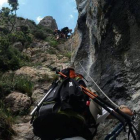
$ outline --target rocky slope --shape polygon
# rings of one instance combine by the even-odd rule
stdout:
[[[16,134],[12,136],[12,140],[33,140],[39,139],[34,136],[32,131],[32,127],[30,123],[31,117],[29,114],[32,110],[42,98],[47,91],[53,80],[55,80],[57,77],[56,73],[51,70],[51,68],[56,67],[62,69],[69,65],[70,57],[69,49],[62,49],[64,45],[56,41],[52,30],[58,27],[57,26],[56,22],[51,16],[47,16],[41,21],[39,25],[37,25],[32,21],[21,17],[17,17],[16,24],[16,29],[14,27],[12,32],[5,34],[1,29],[0,40],[2,35],[8,40],[11,36],[12,40],[7,46],[8,47],[17,50],[15,54],[12,51],[12,56],[8,51],[9,55],[9,60],[5,57],[7,64],[13,58],[17,58],[16,61],[12,61],[12,66],[11,68],[16,66],[18,60],[22,63],[19,57],[14,55],[19,54],[28,61],[18,67],[11,69],[4,69],[0,70],[0,95],[2,95],[0,99],[0,135],[0,139],[7,139],[7,140],[11,139],[11,134]],[[5,44],[0,43],[0,53],[1,49]],[[6,28],[7,24],[3,24],[2,30]],[[0,64],[2,65],[3,59],[0,59]],[[28,39],[32,39],[28,42],[27,41]],[[30,36],[32,38],[26,38]],[[61,41],[65,43],[65,40]],[[1,121],[3,119],[3,124]],[[15,123],[12,125],[13,121]],[[4,21],[4,17],[2,20]],[[10,47],[8,46],[10,43]]]
[[[11,108],[11,110],[16,111],[20,110],[20,111],[27,106],[29,107],[31,105],[31,101],[35,101],[32,104],[30,111],[34,108],[37,103],[41,100],[51,83],[51,82],[56,76],[55,72],[53,72],[49,69],[50,65],[51,67],[55,67],[54,66],[59,68],[66,67],[69,63],[69,58],[66,57],[62,55],[61,56],[59,51],[55,49],[55,51],[59,52],[59,56],[56,52],[56,54],[49,54],[47,51],[45,52],[42,47],[37,47],[35,48],[29,48],[26,50],[24,50],[24,53],[28,54],[33,63],[38,64],[36,63],[40,64],[38,66],[28,67],[30,66],[25,66],[16,71],[15,70],[15,75],[28,75],[32,80],[35,83],[33,91],[31,98],[33,100],[30,100],[30,98],[20,93],[15,92],[10,94],[6,97],[6,101]],[[12,140],[23,140],[38,139],[33,135],[32,128],[32,127],[30,123],[31,116],[27,115],[23,115],[25,116],[21,116],[17,117],[15,124],[13,125],[13,129],[14,129],[17,135],[15,136],[13,136]],[[42,46],[47,42],[44,42],[40,43]],[[51,47],[49,47],[49,50],[51,50]],[[33,54],[35,55],[30,55]]]
[[[140,103],[140,84],[139,82],[140,76],[139,72],[140,68],[140,51],[139,47],[140,43],[140,16],[139,12],[140,6],[140,2],[137,0],[131,1],[133,0],[116,0],[76,0],[79,15],[75,32],[69,40],[63,44],[59,45],[57,49],[53,47],[46,41],[38,40],[34,40],[33,44],[28,49],[24,49],[23,52],[27,54],[32,62],[37,65],[33,67],[29,66],[23,67],[16,71],[15,72],[16,76],[21,74],[30,76],[35,84],[33,92],[32,97],[35,101],[32,107],[42,98],[43,94],[47,89],[51,82],[47,79],[53,79],[54,75],[49,68],[51,66],[65,67],[69,64],[69,59],[60,54],[60,50],[67,52],[72,52],[73,56],[70,62],[74,63],[76,70],[83,74],[89,80],[89,85],[98,90],[90,80],[86,74],[81,67],[80,64],[84,67],[86,72],[94,79],[101,88],[106,93],[118,104],[123,104],[127,105],[134,110],[140,111],[139,105]],[[36,139],[32,132],[32,128],[29,122],[31,117],[27,115],[16,119],[16,123],[12,126],[17,133],[17,136],[13,136],[13,140],[27,140]],[[98,134],[93,140],[103,140],[105,135],[115,126],[116,122],[109,121],[100,125],[98,129]],[[29,98],[22,96],[19,92],[18,97],[21,95],[20,102],[24,102],[25,98],[30,104]],[[119,136],[120,140],[125,140],[127,136],[124,132]],[[51,22],[48,22],[51,29],[58,27],[54,24],[53,28]],[[17,93],[11,94],[13,95],[12,99],[17,99]],[[20,108],[17,100],[14,105],[16,108]],[[7,100],[10,100],[11,96],[7,97]],[[99,95],[103,97],[102,93]]]
[[[140,19],[139,21],[140,16],[139,12],[140,6],[140,2],[137,0],[127,0],[129,1],[121,0],[116,1],[112,0],[76,0],[78,10],[79,14],[77,25],[77,30],[79,41],[74,52],[73,58],[73,62],[75,62],[75,66],[77,70],[81,71],[86,76],[79,63],[80,62],[83,66],[87,72],[99,85],[103,91],[109,95],[116,103],[121,104],[126,104],[134,110],[139,111],[140,85],[139,81],[140,77],[140,72],[139,74],[140,66]],[[88,83],[97,90],[98,90],[93,84],[92,82]],[[102,140],[104,136],[101,136],[98,140]],[[121,140],[123,140],[126,138],[121,137]],[[101,130],[105,128],[100,128]]]

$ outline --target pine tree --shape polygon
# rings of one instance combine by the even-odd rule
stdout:
[[[16,12],[18,8],[18,4],[19,6],[18,1],[19,0],[8,0],[9,5],[12,7],[12,11],[15,11],[15,30],[16,28],[16,21],[17,23],[16,19],[17,21],[16,16]]]
[[[13,11],[16,11],[18,8],[18,0],[8,0],[9,5],[11,6]]]

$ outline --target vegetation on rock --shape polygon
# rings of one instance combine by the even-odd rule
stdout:
[[[41,67],[44,62],[44,67],[54,65],[57,58],[59,62],[59,55],[64,55],[69,58],[71,54],[68,52],[64,54],[57,46],[61,43],[61,41],[57,41],[53,34],[53,30],[41,25],[37,25],[34,21],[27,19],[22,18],[24,17],[16,17],[16,11],[18,8],[18,0],[8,0],[9,4],[10,4],[11,8],[3,7],[0,12],[0,139],[6,139],[10,140],[12,135],[15,133],[12,128],[13,118],[18,115],[24,115],[29,113],[30,107],[26,110],[19,113],[14,116],[10,113],[10,108],[6,108],[5,104],[5,100],[7,96],[11,93],[15,92],[19,92],[25,94],[32,99],[32,95],[34,88],[35,82],[32,82],[32,79],[28,76],[22,74],[16,75],[15,72],[18,68],[19,69],[24,66],[32,66]],[[58,78],[55,74],[48,75],[50,74],[45,74],[37,81],[39,85],[45,83],[50,83]],[[40,45],[42,47],[40,50]],[[47,48],[42,48],[45,46]],[[50,60],[50,55],[52,57]],[[27,54],[27,50],[29,50],[28,52]]]
[[[33,82],[31,82],[31,79],[27,76],[22,75],[16,76],[15,76],[13,72],[9,73],[6,73],[2,75],[1,74],[0,83],[0,99],[2,99],[6,96],[13,91],[18,91],[26,94],[30,97],[31,97],[33,88],[34,86]]]
[[[10,139],[11,136],[15,134],[14,130],[12,128],[12,124],[14,121],[14,120],[10,113],[6,108],[4,105],[4,104],[1,100],[0,102],[0,139],[6,139],[4,140],[9,139]]]
[[[26,63],[28,60],[29,59],[15,48],[12,47],[12,45],[11,41],[14,41],[10,38],[13,37],[11,34],[9,34],[5,36],[0,36],[0,70],[3,71],[11,70],[15,70],[26,64]]]

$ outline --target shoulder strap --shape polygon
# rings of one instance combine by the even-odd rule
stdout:
[[[67,79],[64,79],[57,89],[56,92],[55,96],[54,94],[54,99],[52,99],[58,102],[60,102],[60,92],[62,88],[63,85],[68,82],[69,78],[65,78]]]

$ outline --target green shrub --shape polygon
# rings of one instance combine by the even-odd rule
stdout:
[[[9,34],[9,38],[10,42],[14,43],[17,42],[22,42],[23,44],[27,41],[26,40],[24,33],[22,31],[19,31],[15,32],[11,32],[13,33]]]
[[[0,37],[0,71],[15,70],[21,67],[22,66],[24,66],[29,60],[29,59],[15,48],[10,46],[12,37],[11,35],[10,37],[10,33],[9,35],[1,36]],[[17,38],[15,36],[14,36],[15,38],[16,40]],[[12,34],[14,35],[16,34]]]
[[[48,43],[53,47],[57,47],[58,43],[56,40],[52,40]]]
[[[12,82],[14,77],[14,73],[6,73],[8,74],[4,74],[2,75],[1,73],[0,80],[0,99],[4,98],[4,97],[10,93],[13,89],[13,83]]]
[[[41,25],[37,25],[37,27],[40,31],[40,29],[47,33],[53,34],[53,30],[48,28]]]
[[[30,22],[35,26],[37,26],[34,20],[32,20],[28,19],[29,23]]]
[[[45,31],[48,33],[53,34],[53,31],[50,29],[46,28]]]
[[[32,92],[34,85],[30,78],[26,76],[21,75],[19,76],[14,76],[14,73],[5,73],[7,74],[3,74],[0,79],[0,99],[4,98],[6,96],[11,92],[14,90],[16,90],[20,92],[25,93],[30,97],[31,97],[32,93]]]
[[[28,26],[24,25],[20,26],[22,32],[26,34],[30,32],[29,31]]]
[[[14,70],[18,69],[27,63],[25,62],[28,61],[28,60],[26,56],[21,54],[17,49],[12,47],[8,47],[5,52],[5,50],[2,50],[0,53],[0,69],[1,71]]]
[[[20,76],[15,77],[14,82],[14,89],[19,91],[23,93],[26,93],[30,98],[32,95],[32,93],[34,85],[30,78],[26,76],[22,75]]]
[[[45,39],[48,43],[49,41],[49,43],[51,46],[56,48],[58,44],[58,40],[57,42],[56,40],[53,36],[49,36]]]
[[[71,52],[66,52],[64,55],[64,56],[69,58],[70,60],[71,56]]]
[[[39,79],[39,81],[37,81],[42,83],[48,81],[46,82],[51,82],[58,79],[59,76],[55,74],[53,75],[51,76],[53,77],[49,77],[49,75],[45,74],[43,78]]]
[[[4,104],[0,99],[0,139],[3,140],[10,140],[12,135],[16,134],[15,133],[13,129],[12,130],[12,125],[14,121],[14,119],[10,113],[6,108],[4,105]]]
[[[22,17],[17,17],[17,19],[22,20],[26,20]]]
[[[45,40],[46,36],[46,34],[41,30],[35,30],[33,33],[36,38],[38,39]]]
[[[12,89],[12,83],[11,82],[3,83],[1,80],[0,82],[0,99],[4,98],[4,97],[10,93]]]
[[[42,82],[41,83],[46,81],[49,82],[51,81],[51,77],[50,79],[49,75],[46,74],[42,77],[44,78],[39,79],[38,82]]]
[[[9,29],[8,29],[5,27],[0,27],[0,33],[3,32],[1,33],[8,34],[9,33]]]
[[[24,30],[25,28],[25,31],[21,31],[13,32],[9,34],[8,35],[8,39],[10,44],[12,44],[16,42],[21,42],[23,46],[25,43],[31,43],[32,42],[32,38],[30,33],[29,35],[29,31],[27,26],[21,26],[21,30]]]
[[[55,40],[55,38],[51,36],[49,36],[45,39],[45,41],[49,42],[53,40]]]

